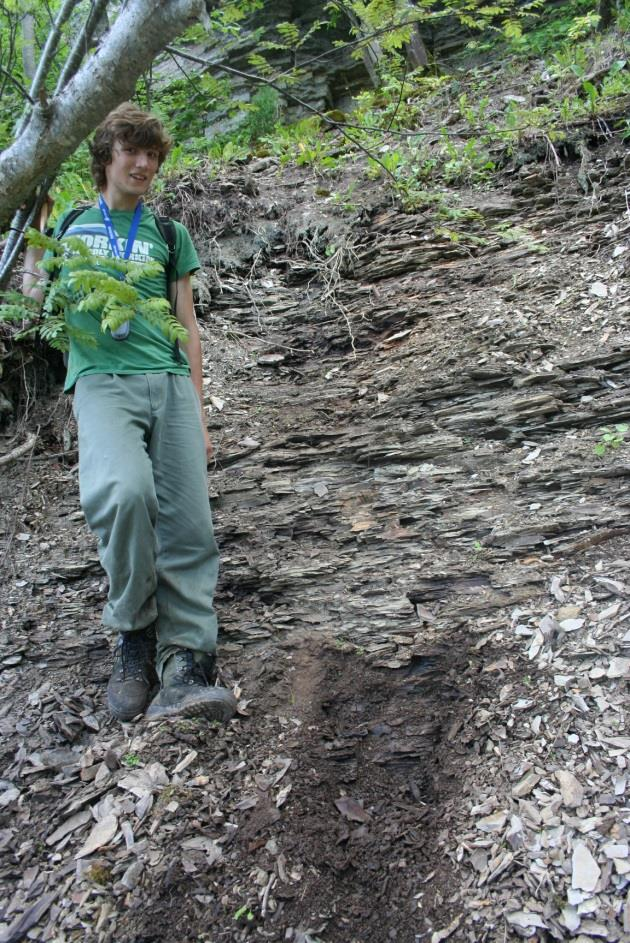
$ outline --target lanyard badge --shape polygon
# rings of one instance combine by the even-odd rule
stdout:
[[[129,259],[132,252],[142,213],[142,200],[137,204],[128,234],[124,253],[121,257],[118,239],[109,208],[104,198],[100,194],[98,202],[113,257],[125,260]],[[115,330],[110,333],[115,340],[125,340],[130,334],[130,322],[126,321]],[[121,272],[120,279],[124,277]]]

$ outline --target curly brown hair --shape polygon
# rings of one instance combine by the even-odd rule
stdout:
[[[159,119],[126,101],[110,112],[96,130],[92,141],[89,146],[91,155],[91,173],[98,189],[103,189],[107,183],[105,168],[112,160],[112,148],[115,141],[123,142],[139,148],[154,149],[159,152],[159,167],[163,163],[172,145],[172,141]]]

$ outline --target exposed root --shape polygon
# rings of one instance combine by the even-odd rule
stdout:
[[[13,449],[7,454],[0,456],[0,466],[6,465],[31,451],[37,442],[37,436],[35,433],[31,433],[23,444]]]

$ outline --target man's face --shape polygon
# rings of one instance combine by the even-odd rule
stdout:
[[[111,162],[105,166],[105,171],[108,187],[113,188],[123,196],[139,198],[147,192],[159,167],[159,152],[155,149],[146,149],[137,147],[125,141],[117,141],[113,143]]]

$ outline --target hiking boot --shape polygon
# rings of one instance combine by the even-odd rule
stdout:
[[[237,705],[236,699],[231,691],[213,684],[211,676],[214,672],[214,659],[207,658],[205,665],[195,660],[194,651],[186,649],[178,649],[167,661],[163,670],[161,689],[150,705],[146,713],[147,719],[178,717],[195,717],[202,716],[208,719],[225,723],[234,715]]]
[[[121,633],[115,649],[112,672],[107,689],[108,705],[111,713],[117,720],[128,721],[142,713],[146,706],[152,686],[156,679],[154,666],[155,652],[155,640],[153,632],[147,629]]]

